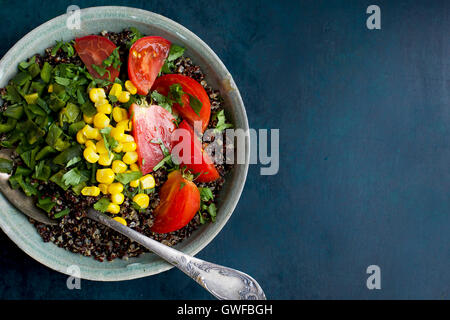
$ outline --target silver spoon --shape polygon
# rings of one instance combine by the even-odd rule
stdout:
[[[215,264],[196,258],[190,256],[141,234],[130,228],[91,208],[88,211],[87,216],[92,219],[109,227],[142,245],[182,271],[193,279],[218,299],[227,300],[265,300],[266,298],[262,289],[259,285],[253,278],[246,274],[237,270]],[[5,173],[0,173],[0,190],[12,204],[22,211],[26,215],[35,220],[45,224],[56,225],[58,222],[49,218],[45,213],[35,206],[31,197],[27,197],[22,191],[12,189],[9,184],[8,179],[10,175]],[[0,158],[10,159],[13,151],[5,148],[0,151]]]

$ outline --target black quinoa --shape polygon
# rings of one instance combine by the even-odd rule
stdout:
[[[48,215],[52,216],[69,207],[70,213],[60,219],[59,224],[55,226],[46,225],[30,219],[45,242],[53,242],[58,246],[72,252],[94,257],[98,261],[110,261],[116,258],[126,259],[138,256],[148,250],[124,236],[109,228],[86,217],[87,209],[101,197],[90,197],[78,196],[71,190],[64,191],[53,182],[47,181],[33,180],[32,184],[36,184],[43,197],[51,197],[57,204]],[[166,180],[168,173],[164,167],[152,173],[156,181],[155,192],[149,194],[150,204],[148,208],[139,213],[132,205],[130,200],[127,196],[118,215],[126,219],[128,226],[141,233],[167,245],[172,246],[189,237],[201,224],[201,220],[208,220],[207,216],[200,217],[197,213],[188,225],[177,231],[165,234],[154,233],[150,229],[153,224],[153,211],[159,203],[159,192],[161,187]],[[180,57],[175,62],[175,73],[186,75],[195,79],[204,87],[211,101],[211,115],[223,109],[223,100],[219,92],[208,85],[202,70],[187,57]],[[118,46],[122,64],[120,79],[128,78],[127,71],[128,43],[132,35],[131,31],[125,30],[118,33],[104,31],[100,34],[108,38]],[[43,56],[36,54],[36,61],[42,66],[45,61],[54,66],[61,63],[70,63],[81,66],[84,64],[76,53],[70,58],[62,49],[58,50],[55,56],[51,55],[52,48],[47,48]],[[231,171],[232,165],[221,164],[216,166],[220,175],[219,179],[210,183],[195,183],[200,187],[210,187],[215,198],[223,186],[227,172]],[[20,157],[16,156],[13,158],[15,166],[22,164]],[[210,121],[208,128],[214,128],[218,120]],[[0,110],[5,110],[8,106],[6,102],[0,106]],[[3,87],[0,94],[4,93]],[[222,146],[226,148],[226,142]]]

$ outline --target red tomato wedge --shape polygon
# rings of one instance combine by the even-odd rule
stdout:
[[[142,174],[146,174],[152,171],[154,166],[160,162],[165,156],[161,149],[161,144],[157,142],[162,142],[169,152],[172,150],[172,146],[171,133],[176,129],[175,119],[170,112],[161,107],[156,105],[146,106],[140,106],[136,104],[132,104],[130,107],[130,116],[132,120],[132,133],[137,145],[138,160]]]
[[[194,183],[184,178],[179,171],[173,171],[168,175],[168,179],[161,188],[160,193],[160,202],[153,212],[155,219],[151,231],[159,233],[166,233],[178,230],[187,225],[199,210],[200,208],[200,194],[198,189]]]
[[[137,93],[141,95],[147,95],[162,67],[169,53],[171,42],[161,37],[153,36],[147,36],[149,37],[144,37],[138,40],[131,46],[128,59],[128,72],[129,78],[137,88]]]
[[[186,166],[188,170],[194,174],[199,174],[195,180],[199,182],[210,182],[219,178],[219,174],[207,153],[202,150],[202,144],[194,132],[193,128],[184,120],[179,125],[179,129],[185,129],[188,133],[188,141],[185,141],[183,136],[179,139],[175,137],[172,137],[172,144],[183,151],[180,152],[181,162],[180,167]],[[187,159],[183,159],[184,150],[190,150],[190,157]]]
[[[183,90],[186,94],[182,95],[183,106],[176,104],[173,105],[176,111],[194,127],[194,121],[201,121],[202,125],[202,132],[205,131],[209,123],[211,110],[209,97],[202,85],[193,79],[187,76],[178,74],[167,74],[156,79],[152,89],[157,91],[161,94],[167,96],[171,85],[176,84],[180,84]],[[198,99],[202,104],[200,111],[196,113],[189,103],[190,99],[189,95],[191,95]]]
[[[85,65],[89,72],[94,78],[98,78],[113,81],[119,76],[119,70],[112,67],[105,68],[109,71],[110,75],[106,72],[102,77],[94,70],[92,66],[93,64],[99,67],[104,68],[103,64],[102,66],[103,61],[111,55],[116,46],[113,42],[106,38],[101,36],[95,35],[91,35],[75,39],[75,44],[74,46],[78,54]]]

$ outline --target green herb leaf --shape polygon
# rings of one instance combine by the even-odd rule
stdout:
[[[224,110],[222,110],[220,111],[214,115],[212,120],[214,120],[216,117],[218,120],[218,122],[215,128],[216,131],[220,132],[228,128],[232,128],[233,126],[232,124],[228,123],[226,123],[226,118],[224,112]]]
[[[210,200],[214,200],[214,197],[212,192],[210,188],[208,187],[199,187],[201,201],[206,202]]]
[[[169,91],[168,98],[179,104],[181,106],[185,105],[184,104],[182,100],[182,96],[185,94],[180,84],[176,83],[177,84],[173,84],[169,87]]]
[[[211,217],[212,222],[215,222],[217,213],[217,209],[214,203],[211,203],[208,207],[208,209],[207,210]]]
[[[2,158],[0,158],[0,172],[5,173],[11,174],[13,167],[13,162],[10,160]]]
[[[174,62],[175,60],[183,55],[185,50],[183,47],[173,44],[170,48],[168,56],[161,70],[161,72],[166,74],[168,73],[172,73],[174,69],[175,65]]]
[[[70,209],[67,208],[57,213],[53,216],[54,219],[58,219],[63,217],[64,216],[65,216],[70,213]]]
[[[139,179],[141,176],[142,178],[142,173],[139,171],[130,171],[132,172],[119,173],[115,175],[116,180],[120,182],[125,185],[125,184],[129,184],[131,181]]]
[[[107,211],[108,205],[109,207],[110,201],[106,198],[102,198],[96,202],[93,206],[94,209],[103,213]]]
[[[100,132],[102,135],[104,142],[105,147],[108,151],[108,154],[111,154],[112,151],[110,151],[118,146],[118,142],[110,135],[110,133],[112,129],[111,127],[106,127],[102,129],[101,128]]]
[[[134,27],[130,27],[131,34],[131,38],[128,44],[128,48],[129,48],[139,39],[143,37],[143,36],[140,31],[136,28]]]
[[[89,180],[89,177],[80,172],[78,168],[74,168],[66,172],[62,177],[62,181],[65,185],[70,186],[75,186],[81,183]]]
[[[200,112],[202,108],[202,103],[199,99],[194,96],[190,94],[189,95],[189,103],[192,108],[197,115],[200,116]]]
[[[43,199],[38,199],[38,201],[36,204],[36,206],[42,209],[48,213],[49,213],[56,204],[50,197],[47,197]]]

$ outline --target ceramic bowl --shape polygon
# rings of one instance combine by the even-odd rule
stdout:
[[[202,68],[210,85],[220,91],[225,101],[225,113],[237,128],[248,129],[248,122],[245,109],[241,97],[232,77],[216,54],[200,39],[190,31],[176,22],[155,13],[133,8],[109,6],[82,9],[80,13],[81,29],[69,29],[66,24],[68,15],[59,16],[41,25],[26,35],[10,49],[0,62],[0,87],[4,87],[16,72],[18,63],[37,53],[43,53],[46,48],[54,45],[56,40],[67,41],[81,36],[98,33],[104,30],[118,32],[128,27],[137,27],[143,34],[161,36],[186,48],[186,55]],[[115,259],[111,262],[99,262],[90,257],[75,254],[58,247],[52,243],[44,243],[34,227],[21,212],[11,205],[4,196],[0,193],[0,227],[23,251],[41,263],[59,272],[70,274],[68,267],[76,264],[80,269],[82,279],[104,281],[115,281],[131,279],[152,275],[168,270],[173,267],[151,252],[128,260]],[[241,195],[248,169],[249,143],[247,138],[246,151],[246,164],[236,165],[230,173],[218,199],[218,212],[216,222],[204,225],[193,233],[191,237],[176,246],[176,248],[190,255],[195,255],[215,237],[230,217]]]

